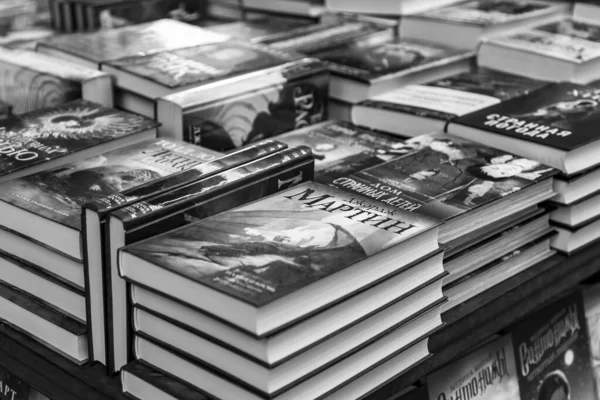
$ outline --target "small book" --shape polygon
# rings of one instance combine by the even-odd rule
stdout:
[[[554,177],[554,189],[556,196],[552,198],[552,202],[560,205],[567,206],[596,195],[600,193],[600,167],[596,167],[577,174],[573,174],[568,176],[562,174]]]
[[[151,288],[213,315],[259,337],[272,333],[333,303],[376,281],[389,276],[398,269],[437,249],[437,221],[428,217],[395,209],[359,196],[350,199],[344,192],[316,183],[306,183],[241,207],[205,219],[182,228],[129,246],[120,253],[120,275],[130,282]],[[227,255],[213,258],[213,252],[226,248]],[[196,256],[191,257],[187,249],[194,246]],[[189,285],[190,290],[175,290],[181,285]],[[244,257],[244,265],[239,264],[239,257]]]
[[[475,50],[482,37],[490,37],[516,29],[520,29],[550,21],[567,15],[570,11],[570,5],[567,1],[513,0],[473,0],[442,8],[432,9],[423,13],[406,16],[400,25],[400,37],[419,39],[452,47],[470,50]]]
[[[476,230],[502,220],[511,215],[553,197],[551,178],[557,171],[538,162],[518,157],[475,142],[444,134],[418,136],[407,141],[416,146],[411,152],[381,164],[332,181],[332,185],[347,192],[368,197],[388,206],[404,211],[429,216],[446,222],[440,227],[440,243],[447,245]]]
[[[157,117],[160,135],[172,137],[220,151],[226,151],[285,132],[320,122],[327,119],[327,107],[329,74],[325,65],[315,59],[303,58],[257,74],[244,75],[158,98],[156,102]]]
[[[552,242],[552,248],[553,248],[562,254],[567,256],[586,246],[596,243],[600,238],[600,218],[593,218],[584,224],[575,228],[568,227],[565,225],[554,223],[554,227],[557,233],[557,235]]]
[[[426,132],[443,131],[449,120],[513,98],[522,96],[547,84],[540,81],[486,69],[476,69],[424,84],[403,86],[370,98],[357,104],[352,107],[352,120],[355,124],[394,134],[416,136]]]
[[[459,2],[461,0],[430,0],[426,1],[418,0],[379,0],[376,5],[360,0],[325,0],[326,7],[331,10],[343,12],[363,14],[375,14],[387,16],[405,16],[421,12]]]
[[[87,67],[99,69],[100,63],[138,54],[148,54],[221,41],[227,39],[226,35],[218,34],[205,29],[171,19],[162,19],[157,21],[108,30],[104,30],[91,33],[80,33],[53,37],[40,41],[36,47],[37,51],[51,55],[64,60],[68,60]]]
[[[107,303],[109,346],[109,369],[117,371],[128,362],[130,345],[128,331],[130,314],[127,304],[127,286],[124,280],[120,278],[120,248],[168,231],[185,226],[216,214],[268,196],[313,178],[314,162],[310,149],[305,147],[299,147],[284,150],[195,182],[179,188],[117,210],[109,214],[105,229],[105,238],[107,257],[105,271],[107,286]]]
[[[154,166],[157,170],[153,179],[138,182],[102,194],[98,193],[82,198],[78,205],[83,204],[81,211],[81,223],[76,226],[82,230],[83,258],[86,275],[85,285],[88,295],[90,333],[91,341],[90,356],[103,364],[107,363],[105,344],[106,340],[103,329],[95,327],[105,327],[105,314],[104,301],[105,297],[104,282],[105,269],[107,264],[106,255],[107,250],[104,238],[105,221],[108,213],[181,187],[197,180],[205,178],[284,149],[285,145],[267,140],[221,157],[217,153],[201,147],[165,139],[159,140],[108,154],[112,164],[118,165],[126,160],[129,170],[134,171],[138,167]],[[154,159],[147,156],[154,154]]]
[[[596,194],[565,206],[556,205],[551,208],[550,215],[551,221],[555,224],[575,230],[600,218],[600,210],[598,206],[600,198],[600,195]]]
[[[473,52],[463,51],[417,41],[409,41],[396,38],[390,39],[379,37],[364,41],[354,41],[315,55],[329,64],[332,75],[330,83],[330,97],[353,104],[398,87],[409,84],[416,84],[466,71],[470,69],[473,56]]]
[[[600,89],[568,83],[557,83],[545,87],[522,97],[513,99],[460,117],[449,123],[447,130],[450,134],[486,144],[505,151],[511,151],[521,156],[530,158],[558,169],[567,175],[578,174],[598,165],[597,152],[600,147],[596,132],[597,125],[600,120]]]
[[[29,50],[11,50],[0,48],[0,71],[2,75],[3,83],[0,87],[0,98],[12,105],[14,114],[20,114],[44,108],[56,106],[80,98],[112,108],[113,101],[112,78],[107,74],[94,69],[85,68],[72,63]]]
[[[521,30],[504,35],[483,39],[477,54],[477,61],[479,66],[498,70],[537,79],[551,81],[568,81],[581,84],[586,84],[600,78],[597,71],[600,66],[600,25],[568,18],[529,29]]]
[[[377,165],[414,150],[414,146],[410,144],[405,144],[404,140],[400,138],[358,127],[348,122],[332,120],[279,135],[277,140],[291,146],[304,145],[310,147],[315,158],[315,181],[322,183],[328,183],[340,177]]]
[[[205,44],[181,49],[159,52],[147,55],[135,55],[108,62],[102,64],[101,69],[113,75],[117,87],[134,92],[141,96],[152,99],[163,96],[197,86],[204,85],[228,78],[247,73],[257,74],[263,71],[300,59],[302,56],[275,50],[263,45],[231,39],[215,43]]]
[[[4,282],[0,281],[0,320],[56,352],[76,364],[81,365],[88,361],[87,334],[85,325],[54,310]]]

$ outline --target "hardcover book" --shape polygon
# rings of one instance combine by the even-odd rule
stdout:
[[[521,398],[531,399],[535,398],[542,399],[570,398],[575,399],[593,399],[596,395],[590,357],[590,345],[585,316],[583,299],[581,292],[576,292],[537,312],[533,318],[524,321],[511,329]]]
[[[429,399],[446,400],[459,398],[477,400],[516,399],[525,398],[520,396],[517,369],[512,342],[510,335],[505,335],[451,363],[445,367],[427,376]]]
[[[598,284],[593,284],[588,286],[584,286],[583,292],[586,321],[586,325],[588,329],[589,337],[590,354],[592,371],[595,380],[596,392],[596,397],[600,399],[600,296],[600,292]]]
[[[83,65],[98,69],[100,63],[125,57],[135,54],[147,54],[193,46],[225,40],[227,36],[218,34],[189,24],[169,19],[162,19],[157,21],[114,29],[88,33],[82,33],[71,35],[65,35],[49,38],[39,42],[37,46],[37,50],[44,53],[50,54],[62,59],[70,59]]]
[[[135,55],[108,62],[102,65],[101,69],[114,75],[116,86],[149,98],[155,98],[183,88],[204,84],[245,73],[276,67],[291,61],[298,60],[300,56],[286,53],[257,44],[232,39],[224,41],[146,55]],[[127,82],[127,77],[141,78],[150,83],[145,85]]]
[[[571,18],[566,18],[564,19],[536,27],[536,30],[538,30],[554,34],[562,35],[593,42],[600,43],[600,26],[587,22]]]
[[[559,169],[568,175],[596,166],[597,160],[593,157],[589,157],[586,152],[598,145],[596,127],[600,118],[600,89],[567,83],[559,83],[550,85],[521,97],[460,117],[449,125],[447,132],[477,141],[484,141],[504,150],[510,149],[521,156],[530,157]],[[475,131],[482,134],[476,136]]]
[[[441,235],[440,241],[444,242],[458,238],[456,233],[448,237],[452,224],[458,224],[457,217],[466,214],[472,214],[474,210],[490,204],[553,176],[556,171],[535,161],[518,157],[480,144],[444,134],[421,135],[405,142],[414,146],[413,151],[384,163],[332,181],[332,185],[344,190],[372,198],[383,204],[407,211],[430,216],[445,221]],[[488,213],[488,219],[493,219],[492,215]]]

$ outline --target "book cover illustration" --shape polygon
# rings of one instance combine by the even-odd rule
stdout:
[[[537,312],[535,316],[517,325],[511,330],[513,341],[521,398],[546,400],[563,399],[596,399],[595,390],[590,361],[590,349],[582,297],[580,292],[576,292]]]
[[[587,326],[589,335],[589,339],[591,362],[592,371],[596,384],[596,398],[600,398],[600,293],[599,286],[596,284],[585,287],[583,292],[584,296],[585,313]]]
[[[462,399],[479,400],[513,400],[520,399],[517,369],[510,335],[505,335],[474,351],[428,376],[427,381],[428,385],[429,399],[442,400]]]
[[[75,100],[56,107],[43,109],[12,117],[5,121],[0,127],[0,176],[52,159],[155,127],[157,123],[144,117],[108,108],[83,100]]]
[[[298,58],[298,57],[270,49],[260,45],[234,40],[230,40],[219,43],[208,44],[152,54],[126,57],[110,62],[111,66],[122,69],[140,76],[150,79],[170,88],[175,88],[193,84],[207,83],[222,78],[283,64]]]
[[[418,136],[406,141],[419,146],[418,150],[371,168],[363,170],[348,177],[341,177],[332,181],[333,185],[343,190],[353,191],[398,208],[425,214],[441,220],[446,220],[482,205],[486,204],[554,175],[556,171],[535,161],[519,157],[479,144],[444,134]]]
[[[424,14],[424,17],[449,21],[459,23],[464,23],[480,25],[489,25],[506,23],[518,19],[533,17],[537,15],[546,13],[554,8],[551,4],[537,1],[509,0],[476,0],[449,7],[430,11]]]
[[[580,64],[593,60],[600,56],[600,43],[584,39],[574,36],[569,36],[562,34],[556,34],[537,29],[532,29],[521,31],[503,36],[498,36],[487,40],[493,43],[507,47],[510,47],[539,54],[545,57],[550,57],[575,63]]]
[[[277,140],[286,144],[290,147],[304,145],[311,148],[315,159],[315,181],[322,183],[326,183],[339,177],[346,176],[350,174],[382,163],[400,155],[409,153],[418,147],[410,143],[406,143],[400,138],[379,133],[355,126],[350,123],[342,121],[333,121],[308,129],[289,132],[278,136]]]
[[[580,21],[570,18],[565,19],[548,24],[535,27],[538,30],[555,34],[563,35],[584,40],[600,43],[600,26],[591,24],[587,22]]]
[[[285,132],[300,128],[320,122],[327,118],[328,74],[321,73],[314,76],[268,87],[205,106],[185,113],[183,119],[185,141],[220,151],[226,151]]]
[[[190,279],[211,287],[259,307],[321,279],[435,226],[437,222],[426,217],[400,211],[384,205],[370,204],[367,199],[357,198],[318,183],[308,182],[269,197],[220,214],[128,247],[126,251]]]
[[[529,141],[568,151],[597,140],[597,126],[600,121],[600,88],[579,85],[568,83],[560,83],[547,86],[522,97],[513,99],[498,105],[483,109],[458,119],[460,123],[522,140]]]
[[[466,53],[433,45],[402,40],[396,38],[381,43],[366,45],[351,43],[341,46],[335,50],[321,53],[315,56],[329,63],[332,72],[352,76],[359,79],[371,80],[386,75],[418,68],[430,63],[443,60]]]
[[[85,203],[124,191],[174,173],[189,169],[215,158],[214,154],[208,153],[203,156],[198,152],[186,155],[186,152],[169,150],[175,143],[166,139],[159,139],[141,143],[95,156],[50,170],[27,176],[23,178],[6,182],[0,185],[0,200],[13,204],[19,207],[76,229],[81,229],[81,207]]]
[[[185,23],[169,19],[162,19],[147,23],[89,33],[82,33],[52,37],[42,41],[44,45],[62,50],[70,54],[76,55],[98,63],[138,54],[144,54],[193,46],[224,40],[228,37]]]

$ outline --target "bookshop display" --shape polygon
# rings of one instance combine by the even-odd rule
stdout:
[[[92,0],[6,0],[0,6],[0,397],[13,400],[84,399],[190,400],[195,399],[244,400],[382,399],[389,400],[600,400],[600,254],[594,252],[600,237],[600,157],[600,2],[547,0]],[[522,310],[509,296],[533,302]],[[571,275],[548,272],[554,268],[572,269]]]

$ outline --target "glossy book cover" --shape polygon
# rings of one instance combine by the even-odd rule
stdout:
[[[289,54],[260,45],[233,39],[216,43],[184,48],[178,50],[159,52],[154,54],[126,57],[110,62],[111,66],[151,80],[170,88],[174,88],[210,82],[244,73],[281,65],[300,58],[300,56]]]
[[[385,204],[409,211],[431,216],[437,219],[446,220],[478,207],[492,202],[554,175],[557,171],[532,160],[522,158],[479,144],[445,134],[421,135],[405,142],[414,146],[414,151],[377,166],[369,168],[349,176],[336,179],[331,183],[338,188],[367,196]]]
[[[0,200],[10,203],[44,217],[77,229],[81,228],[81,207],[85,203],[124,191],[174,173],[192,168],[216,158],[218,153],[166,139],[157,139],[143,142],[59,167],[5,183],[0,185]]]
[[[588,22],[580,21],[570,18],[567,18],[548,24],[536,27],[536,29],[545,32],[567,36],[575,38],[600,43],[600,25],[595,25]]]
[[[379,204],[375,207],[368,199],[352,196],[330,187],[308,182],[246,205],[208,218],[190,225],[127,247],[126,251],[173,272],[259,307],[313,283],[436,226],[437,222],[427,217],[405,212]]]

